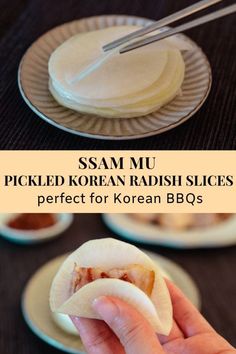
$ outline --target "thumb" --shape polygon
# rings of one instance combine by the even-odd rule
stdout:
[[[105,296],[99,298],[94,300],[93,304],[93,308],[115,333],[124,347],[127,354],[162,354],[164,353],[158,340],[155,332],[149,323],[136,309],[117,298]]]

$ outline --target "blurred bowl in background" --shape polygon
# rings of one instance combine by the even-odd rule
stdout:
[[[52,226],[44,227],[37,229],[20,229],[14,228],[9,226],[9,222],[21,214],[7,213],[9,214],[0,214],[0,235],[7,239],[16,243],[25,244],[31,244],[43,242],[57,237],[65,231],[72,223],[74,218],[73,214],[67,213],[59,213],[51,214],[55,217],[55,222]]]
[[[203,248],[228,246],[236,244],[236,214],[232,214],[226,219],[216,224],[198,227],[187,230],[171,230],[151,223],[139,221],[131,217],[131,214],[111,214],[107,213],[102,215],[103,220],[108,227],[116,234],[130,241],[146,244],[177,248]],[[139,214],[144,216],[147,214]]]

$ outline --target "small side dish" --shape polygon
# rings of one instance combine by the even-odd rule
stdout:
[[[99,318],[91,306],[93,300],[98,297],[104,295],[109,295],[118,297],[138,308],[152,325],[158,333],[168,335],[172,325],[172,306],[168,290],[160,271],[155,263],[144,253],[134,246],[117,240],[116,239],[105,239],[93,240],[85,243],[69,256],[62,265],[56,275],[52,283],[50,294],[50,305],[52,311],[70,315],[91,318]]]
[[[0,235],[11,241],[18,243],[25,244],[30,244],[42,242],[57,237],[65,231],[71,224],[73,220],[73,214],[67,213],[22,213],[18,214],[14,213],[7,213],[5,214],[0,214]]]
[[[175,36],[124,54],[119,53],[119,48],[105,54],[102,47],[109,42],[137,30],[139,26],[115,26],[104,29],[78,34],[67,40],[52,53],[49,62],[49,88],[53,96],[61,105],[77,111],[109,118],[128,118],[144,116],[159,109],[180,94],[185,72],[185,64],[181,52],[193,49],[189,43]]]

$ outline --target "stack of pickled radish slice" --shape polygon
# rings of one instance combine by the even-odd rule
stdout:
[[[112,118],[128,118],[146,115],[157,110],[171,100],[180,93],[184,78],[185,66],[181,51],[186,50],[191,50],[191,45],[179,37],[175,36],[123,54],[119,54],[120,47],[104,54],[102,48],[105,44],[137,30],[139,26],[118,26],[95,31],[83,33],[74,36],[65,42],[54,51],[49,60],[49,88],[55,99],[62,105],[77,111]]]

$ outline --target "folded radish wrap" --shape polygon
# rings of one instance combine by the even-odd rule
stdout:
[[[52,283],[50,294],[50,305],[52,311],[70,315],[88,318],[101,319],[91,306],[93,300],[101,296],[113,296],[121,299],[137,308],[159,334],[169,335],[172,325],[172,305],[167,287],[156,264],[144,253],[134,246],[127,243],[110,238],[102,239],[88,241],[71,254],[63,263],[57,273]],[[141,269],[139,284],[141,279],[146,286],[147,280],[144,276],[150,274],[154,275],[149,295],[129,281],[112,278],[100,278],[87,283],[74,292],[72,289],[73,277],[75,266],[80,269],[98,269],[102,269],[101,274],[106,274],[122,273],[122,279],[126,279],[124,276],[124,269],[132,269],[127,274],[139,278],[139,272]]]

